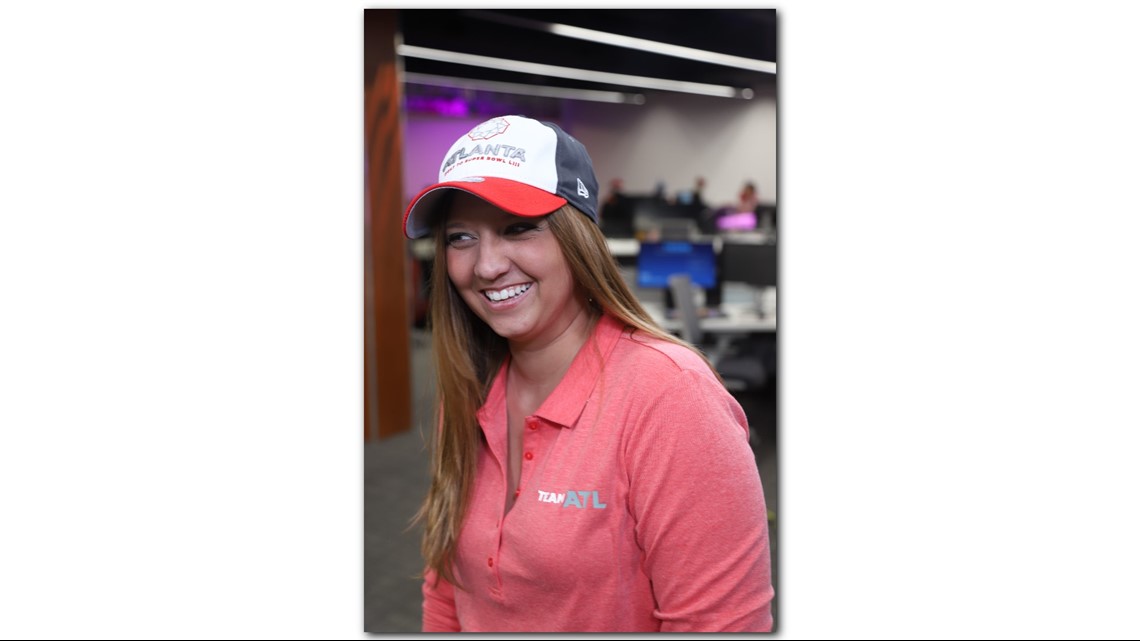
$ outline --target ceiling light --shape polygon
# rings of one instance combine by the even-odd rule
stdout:
[[[530,29],[548,32],[557,35],[585,40],[664,55],[738,68],[753,71],[776,74],[777,63],[676,45],[556,23],[548,23],[483,11],[470,10],[463,13],[477,18]]]
[[[503,93],[615,103],[636,104],[644,104],[646,98],[642,95],[617,92],[564,88],[459,78],[429,74],[405,73],[403,79],[405,83],[463,89],[480,90]]]
[[[716,85],[587,70],[461,53],[401,44],[396,49],[397,55],[523,73],[551,76],[591,82],[639,87],[644,88],[722,97],[745,97],[743,91],[730,86]]]

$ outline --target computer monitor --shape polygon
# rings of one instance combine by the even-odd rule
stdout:
[[[722,245],[720,255],[721,279],[725,281],[742,282],[757,287],[777,287],[777,245],[768,243],[740,242],[726,239]]]
[[[653,197],[643,196],[630,197],[633,222],[635,232],[660,232],[663,227],[676,228],[678,224],[686,220],[691,222],[685,223],[686,231],[690,227],[696,228],[696,222],[699,218],[700,208],[693,205],[678,205],[669,203]]]
[[[661,240],[688,240],[693,238],[698,233],[697,222],[688,218],[662,218],[657,221]]]
[[[619,194],[602,204],[600,215],[600,225],[605,236],[612,238],[634,238],[634,205],[628,197]]]
[[[688,274],[693,284],[700,287],[712,289],[718,284],[717,273],[717,259],[713,244],[681,241],[666,241],[655,243],[641,243],[638,258],[638,286],[648,288],[669,288],[669,276],[680,273]]]
[[[756,207],[757,224],[758,228],[773,229],[777,227],[777,209],[775,205],[765,205],[763,204]]]

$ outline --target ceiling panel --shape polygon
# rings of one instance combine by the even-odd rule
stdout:
[[[755,89],[774,85],[777,77],[773,74],[690,60],[571,38],[506,22],[521,20],[543,23],[557,23],[777,63],[776,10],[748,9],[583,9],[500,9],[483,11],[439,9],[404,9],[399,12],[404,45],[590,70]],[[406,57],[403,64],[406,72],[534,85],[633,92],[651,95],[650,91],[620,84],[591,82]]]

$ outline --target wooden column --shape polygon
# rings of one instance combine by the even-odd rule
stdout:
[[[412,421],[410,338],[411,317],[407,274],[409,255],[402,229],[403,204],[400,93],[396,55],[397,9],[368,9],[364,13],[365,124],[365,326],[364,355],[365,441],[410,429]]]

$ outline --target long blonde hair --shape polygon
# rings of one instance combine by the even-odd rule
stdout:
[[[446,261],[446,240],[443,223],[435,229],[436,246],[431,283],[431,303],[430,316],[439,413],[431,457],[431,484],[428,495],[414,520],[425,524],[422,551],[427,568],[454,585],[458,585],[453,571],[458,539],[474,482],[481,432],[476,416],[509,350],[508,341],[496,334],[467,307],[449,280]],[[657,326],[626,284],[598,226],[569,203],[545,217],[560,247],[580,293],[587,300],[594,319],[605,313],[640,332],[665,341],[685,346],[704,358],[700,351]]]

